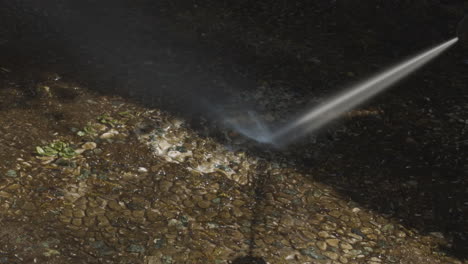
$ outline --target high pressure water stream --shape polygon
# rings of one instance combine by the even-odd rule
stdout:
[[[328,123],[380,93],[435,58],[457,42],[459,37],[457,37],[428,50],[406,60],[376,75],[361,83],[349,88],[337,95],[327,100],[322,104],[304,112],[285,125],[274,131],[270,131],[266,126],[255,119],[255,127],[245,128],[239,129],[239,126],[234,126],[243,134],[259,142],[273,145],[279,147],[283,147],[299,139],[307,134],[317,130],[321,128]]]
[[[271,143],[281,146],[285,145],[311,132],[320,128],[331,121],[383,91],[390,86],[416,70],[427,63],[457,42],[459,38],[455,38],[423,53],[415,56],[355,86],[350,88],[338,95],[331,98],[321,105],[307,111],[291,122],[271,135],[270,139]]]

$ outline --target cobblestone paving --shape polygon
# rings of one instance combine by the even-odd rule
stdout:
[[[398,220],[385,217],[364,208],[308,175],[295,169],[294,163],[265,160],[240,150],[232,151],[212,139],[200,137],[180,120],[160,111],[148,109],[126,102],[122,99],[100,96],[87,92],[69,83],[48,80],[38,84],[36,88],[40,96],[25,103],[26,95],[11,82],[4,82],[0,90],[0,209],[0,263],[216,263],[230,263],[236,258],[250,255],[262,258],[269,263],[463,263],[436,250],[439,244],[447,243],[442,237],[422,235],[399,224]],[[71,98],[65,99],[57,95],[60,90],[69,91]]]

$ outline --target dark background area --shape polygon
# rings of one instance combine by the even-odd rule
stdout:
[[[254,88],[259,81],[286,82],[291,87],[305,93],[331,89],[349,83],[342,75],[352,69],[357,76],[362,77],[413,53],[439,43],[455,35],[456,26],[464,13],[463,4],[452,1],[280,1],[264,2],[238,1],[234,2],[224,1],[47,1],[39,3],[24,0],[20,1],[2,1],[2,51],[16,60],[21,57],[28,61],[41,63],[62,60],[72,68],[61,70],[76,73],[74,66],[81,65],[80,72],[88,68],[86,73],[113,86],[125,86],[129,79],[140,83],[131,83],[133,93],[143,86],[152,86],[150,90],[159,91],[164,88],[180,90],[207,89],[206,95],[220,89],[219,82],[225,80],[237,88]],[[170,77],[159,73],[173,70],[174,74]],[[224,80],[213,80],[218,76]]]
[[[454,37],[457,23],[468,9],[468,4],[463,1],[365,1],[288,1],[284,0],[260,1],[122,1],[18,1],[4,0],[0,5],[0,59],[17,72],[34,75],[38,67],[48,68],[104,93],[131,96],[144,103],[185,114],[200,114],[205,108],[201,102],[207,98],[221,104],[228,89],[255,89],[260,84],[267,83],[271,90],[284,85],[304,97],[327,95],[412,54]],[[423,233],[440,232],[451,242],[446,252],[465,259],[468,251],[468,234],[467,127],[468,115],[467,101],[468,67],[464,62],[468,57],[468,52],[458,46],[371,103],[385,113],[380,120],[366,119],[347,124],[348,133],[331,132],[323,140],[325,148],[310,144],[293,148],[292,154],[300,157],[304,149],[317,149],[317,155],[303,160],[303,169],[314,172],[322,181],[335,187],[362,205],[399,220],[405,225]]]

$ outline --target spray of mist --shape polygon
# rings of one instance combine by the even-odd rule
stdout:
[[[349,88],[337,95],[327,100],[322,104],[304,112],[287,124],[272,132],[254,116],[251,117],[255,124],[252,128],[247,128],[238,124],[231,124],[234,128],[238,128],[239,132],[262,143],[268,143],[278,147],[283,147],[301,138],[307,134],[319,129],[331,121],[337,118],[346,112],[358,106],[397,82],[421,67],[439,55],[457,42],[459,38],[454,38],[404,61],[376,75],[361,83]]]

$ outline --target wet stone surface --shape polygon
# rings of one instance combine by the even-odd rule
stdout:
[[[213,139],[199,136],[184,121],[154,109],[148,109],[126,102],[122,98],[99,96],[80,90],[80,96],[66,104],[58,104],[53,97],[37,98],[31,106],[32,110],[18,109],[3,110],[0,120],[3,125],[0,137],[0,157],[3,161],[0,167],[0,223],[5,227],[0,230],[0,263],[175,263],[230,263],[236,258],[251,255],[271,263],[463,263],[458,260],[439,254],[434,250],[440,241],[405,227],[392,218],[385,217],[360,206],[330,187],[315,180],[314,176],[300,171],[291,163],[280,160],[266,160],[243,150],[233,150]],[[37,107],[42,107],[44,111],[59,111],[70,118],[55,123],[33,111]],[[2,88],[0,96],[7,97],[20,92],[7,86]],[[27,134],[12,135],[27,130]],[[49,90],[53,96],[54,85]],[[36,149],[40,145],[43,152]]]

